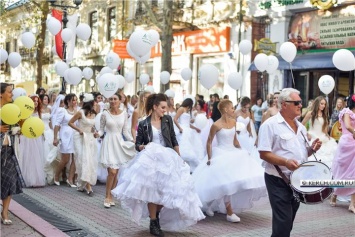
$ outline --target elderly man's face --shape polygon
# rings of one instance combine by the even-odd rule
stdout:
[[[285,102],[283,102],[283,107],[282,105],[283,110],[292,117],[297,118],[295,117],[301,116],[302,110],[302,101],[300,97],[297,93],[291,93],[290,98],[290,100],[288,100]]]

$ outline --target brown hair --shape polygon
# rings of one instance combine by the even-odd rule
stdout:
[[[227,107],[227,106],[231,104],[233,105],[232,101],[231,101],[227,99],[224,99],[220,100],[220,101],[217,106],[219,111],[221,112],[219,113],[223,113],[222,110]]]

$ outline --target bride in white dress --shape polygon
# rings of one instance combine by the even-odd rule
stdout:
[[[318,96],[314,101],[312,106],[312,110],[308,112],[302,122],[304,126],[309,120],[309,128],[307,136],[309,140],[310,145],[317,137],[322,143],[322,147],[316,152],[316,158],[326,164],[330,168],[332,167],[332,163],[336,149],[337,149],[337,144],[335,140],[328,135],[329,118],[328,113],[328,107],[326,99],[322,96]],[[310,156],[308,160],[315,160],[314,156]]]
[[[201,163],[204,157],[204,147],[201,140],[199,137],[200,130],[192,125],[191,124],[192,115],[193,99],[188,98],[183,101],[174,118],[174,122],[178,129],[179,129],[179,133],[175,134],[178,141],[180,149],[180,154],[183,159],[188,163],[191,169],[192,173],[196,167]]]
[[[100,123],[99,137],[105,135],[101,146],[100,155],[100,161],[103,167],[107,167],[108,173],[106,184],[106,194],[104,202],[104,207],[109,208],[115,205],[114,201],[112,199],[111,191],[116,187],[118,180],[117,176],[119,169],[131,159],[136,153],[132,137],[128,127],[128,117],[126,112],[120,109],[120,104],[121,96],[117,93],[109,98],[110,108],[102,112]],[[128,140],[124,141],[123,135]]]
[[[207,144],[208,161],[199,165],[192,175],[195,185],[196,190],[200,198],[207,215],[213,216],[215,211],[222,213],[227,213],[227,221],[234,222],[239,222],[240,218],[235,214],[252,207],[253,202],[266,195],[266,191],[263,168],[253,159],[249,155],[247,151],[241,149],[238,141],[235,135],[236,131],[236,124],[233,118],[234,110],[231,100],[221,100],[218,106],[222,116],[212,125]],[[211,146],[213,138],[216,134],[218,146],[213,147]]]
[[[236,121],[242,125],[237,127],[238,134],[237,137],[242,149],[243,149],[247,150],[250,155],[261,165],[262,164],[262,160],[260,158],[259,153],[256,146],[257,136],[255,132],[254,125],[251,118],[250,107],[251,102],[249,98],[244,96],[241,100],[240,105],[241,105],[240,109],[239,109],[235,111]]]
[[[78,176],[77,183],[77,191],[84,191],[90,196],[93,192],[91,186],[96,184],[97,178],[97,149],[96,138],[99,136],[94,127],[95,123],[96,110],[95,112],[94,108],[95,104],[93,95],[85,93],[84,96],[82,108],[72,117],[68,123],[70,127],[75,130],[74,135],[74,153],[76,168],[76,172]]]

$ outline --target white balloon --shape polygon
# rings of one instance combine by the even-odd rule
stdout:
[[[335,81],[334,81],[333,77],[332,77],[328,75],[324,75],[319,79],[318,84],[319,88],[323,93],[327,95],[333,90],[335,85]]]
[[[107,56],[106,57],[105,61],[108,67],[109,67],[113,70],[117,70],[120,64],[120,59],[118,55],[119,54],[117,54],[113,52],[109,52]]]
[[[265,71],[267,69],[268,63],[268,57],[267,55],[263,53],[259,53],[259,55],[258,53],[254,59],[254,63],[256,68],[261,72]]]
[[[191,79],[192,73],[191,69],[189,68],[183,68],[181,71],[181,77],[186,81]]]
[[[238,72],[233,72],[229,74],[228,78],[228,82],[229,86],[236,90],[240,89],[242,85],[242,75]]]
[[[26,90],[22,88],[16,88],[12,91],[13,95],[12,99],[14,100],[18,97],[22,96],[26,96],[27,94]]]
[[[66,43],[67,43],[71,40],[73,35],[73,31],[71,29],[67,28],[66,28],[62,30],[61,34],[62,40]]]
[[[162,84],[167,84],[170,80],[170,73],[167,71],[162,71],[160,74],[160,80]]]
[[[95,117],[95,128],[98,132],[100,129],[100,125],[102,112],[98,113]]]
[[[147,54],[141,57],[137,57],[135,58],[138,63],[143,64],[149,60],[151,55],[151,51],[150,50]]]
[[[197,127],[199,129],[203,129],[207,124],[208,121],[206,116],[203,114],[199,114],[195,117],[194,126]]]
[[[82,78],[82,70],[81,72],[80,68],[76,67],[73,67],[68,70],[67,81],[70,84],[74,85],[78,85],[80,82]]]
[[[8,58],[8,52],[6,50],[2,49],[0,49],[0,64],[3,64]]]
[[[150,51],[152,46],[152,42],[150,34],[146,31],[142,30],[137,31],[133,32],[129,39],[130,47],[133,53],[139,57],[141,57],[145,55]]]
[[[33,33],[31,32],[26,32],[21,35],[21,41],[24,46],[29,49],[33,47],[35,44],[35,37]]]
[[[16,68],[21,62],[22,58],[20,54],[16,52],[13,52],[9,54],[8,59],[8,63],[9,63],[11,67]]]
[[[110,67],[106,66],[102,68],[99,74],[100,76],[106,73],[113,73],[113,71]]]
[[[53,17],[51,17],[47,22],[47,27],[51,34],[55,36],[56,35],[59,33],[62,27],[61,22],[55,18]]]
[[[271,74],[276,71],[279,65],[279,61],[278,58],[272,55],[271,55],[269,56],[268,57],[268,64],[266,70],[269,74]]]
[[[156,45],[159,41],[160,37],[159,33],[155,30],[149,30],[148,32],[150,35],[152,43],[152,47]]]
[[[297,53],[297,49],[295,45],[293,43],[289,42],[284,42],[280,47],[280,54],[282,58],[286,61],[290,63],[295,59]]]
[[[355,69],[355,58],[351,51],[350,51],[346,49],[338,49],[333,55],[332,59],[333,63],[338,70],[345,71],[351,71]]]
[[[126,50],[129,55],[133,58],[135,58],[139,56],[135,55],[131,49],[129,40],[126,45]]]
[[[65,74],[63,76],[64,78],[67,83],[71,84],[71,83],[68,76],[69,72],[69,69],[71,68],[69,68],[65,70],[63,74]]]
[[[135,80],[135,76],[134,72],[128,72],[126,75],[125,80],[126,78],[127,83],[130,83],[134,81]]]
[[[140,83],[143,85],[147,84],[150,80],[149,75],[147,74],[141,74],[139,78]]]
[[[85,41],[89,39],[91,34],[91,29],[89,25],[84,23],[80,23],[76,28],[76,34],[78,38]]]
[[[242,40],[239,44],[239,51],[244,55],[249,54],[251,52],[252,48],[252,42],[251,44],[250,40]]]
[[[86,66],[83,70],[83,77],[88,80],[92,78],[93,74],[93,70],[91,68],[87,67]]]
[[[151,93],[152,94],[154,94],[155,93],[154,88],[153,86],[146,86],[144,90],[145,91],[147,91]]]
[[[121,75],[115,75],[116,80],[117,80],[119,85],[118,86],[119,89],[121,89],[125,86],[126,82],[124,77]]]
[[[216,66],[215,66],[211,64],[204,64],[199,70],[198,77],[200,81],[201,84],[207,89],[209,89],[213,87],[217,82],[219,77],[219,72]]]
[[[114,74],[108,73],[106,73],[102,75],[98,81],[98,85],[99,91],[104,97],[108,98],[112,96],[116,93],[119,88],[119,81],[116,79]]]
[[[165,95],[168,97],[170,97],[174,98],[175,96],[175,92],[173,90],[169,89],[165,91]]]
[[[56,73],[62,77],[64,77],[64,73],[68,68],[69,70],[69,66],[64,62],[62,61],[60,61],[55,64],[55,69]]]

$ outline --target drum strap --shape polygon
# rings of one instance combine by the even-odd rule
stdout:
[[[290,181],[281,170],[279,167],[280,166],[274,165],[279,174],[285,182],[291,189],[293,193],[293,195],[296,201],[299,202],[300,202],[300,198],[299,195],[298,195],[290,184]]]
[[[284,180],[287,185],[291,184],[290,183],[290,181],[281,170],[279,166],[275,165],[274,165],[277,171],[282,178]]]

